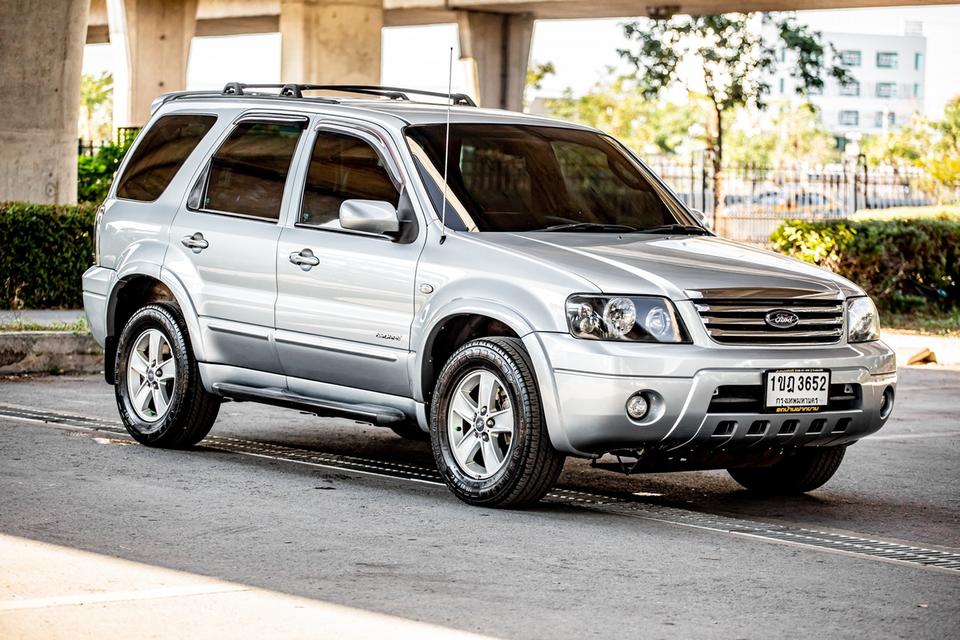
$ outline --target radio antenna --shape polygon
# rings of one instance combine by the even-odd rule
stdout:
[[[453,47],[450,47],[449,55],[448,76],[448,91],[447,96],[446,119],[444,151],[443,184],[442,211],[441,212],[441,235],[439,240],[440,244],[444,244],[446,237],[446,232],[445,219],[447,207],[448,179],[449,151],[450,127],[450,122],[452,98],[452,79]]]

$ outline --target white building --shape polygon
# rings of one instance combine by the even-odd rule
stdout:
[[[840,54],[842,63],[856,80],[854,84],[843,86],[831,78],[827,79],[822,93],[810,97],[812,103],[820,109],[825,127],[840,139],[848,139],[860,134],[881,132],[908,123],[915,112],[923,112],[924,82],[926,59],[926,38],[922,35],[920,23],[910,22],[902,36],[860,34],[837,32],[823,32],[823,41],[831,43]],[[789,59],[780,52],[780,66],[774,71],[770,99],[789,98],[796,96],[796,83],[789,73],[791,67]]]

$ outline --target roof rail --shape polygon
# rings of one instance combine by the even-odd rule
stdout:
[[[279,89],[279,95],[284,97],[303,98],[303,91],[334,91],[348,93],[374,95],[399,100],[411,100],[407,94],[412,94],[451,99],[455,105],[477,107],[476,103],[467,95],[462,93],[455,93],[449,94],[424,90],[375,85],[327,85],[290,83],[286,84],[247,84],[235,82],[226,83],[222,93],[226,95],[247,95],[246,90],[251,89]]]

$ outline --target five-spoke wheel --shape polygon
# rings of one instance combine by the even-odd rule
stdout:
[[[127,382],[133,409],[140,418],[147,422],[159,421],[168,411],[176,380],[176,364],[169,341],[158,329],[151,328],[143,332],[136,340],[128,360]]]

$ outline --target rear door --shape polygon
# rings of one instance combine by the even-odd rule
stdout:
[[[422,227],[404,190],[404,179],[386,136],[372,129],[321,123],[309,144],[309,162],[299,187],[292,221],[282,230],[276,256],[278,295],[276,310],[276,345],[292,391],[298,386],[298,379],[314,381],[402,396],[410,396],[408,366],[416,268],[423,241]],[[401,239],[345,230],[339,224],[339,205],[346,199],[384,200],[400,208],[404,233]]]
[[[308,118],[299,116],[257,114],[240,117],[224,138],[198,177],[186,203],[180,210],[171,229],[170,247],[164,264],[183,281],[195,304],[200,318],[208,360],[212,362],[281,374],[282,368],[271,339],[274,326],[274,307],[277,295],[275,258],[280,230],[280,214],[289,195],[287,179]]]

